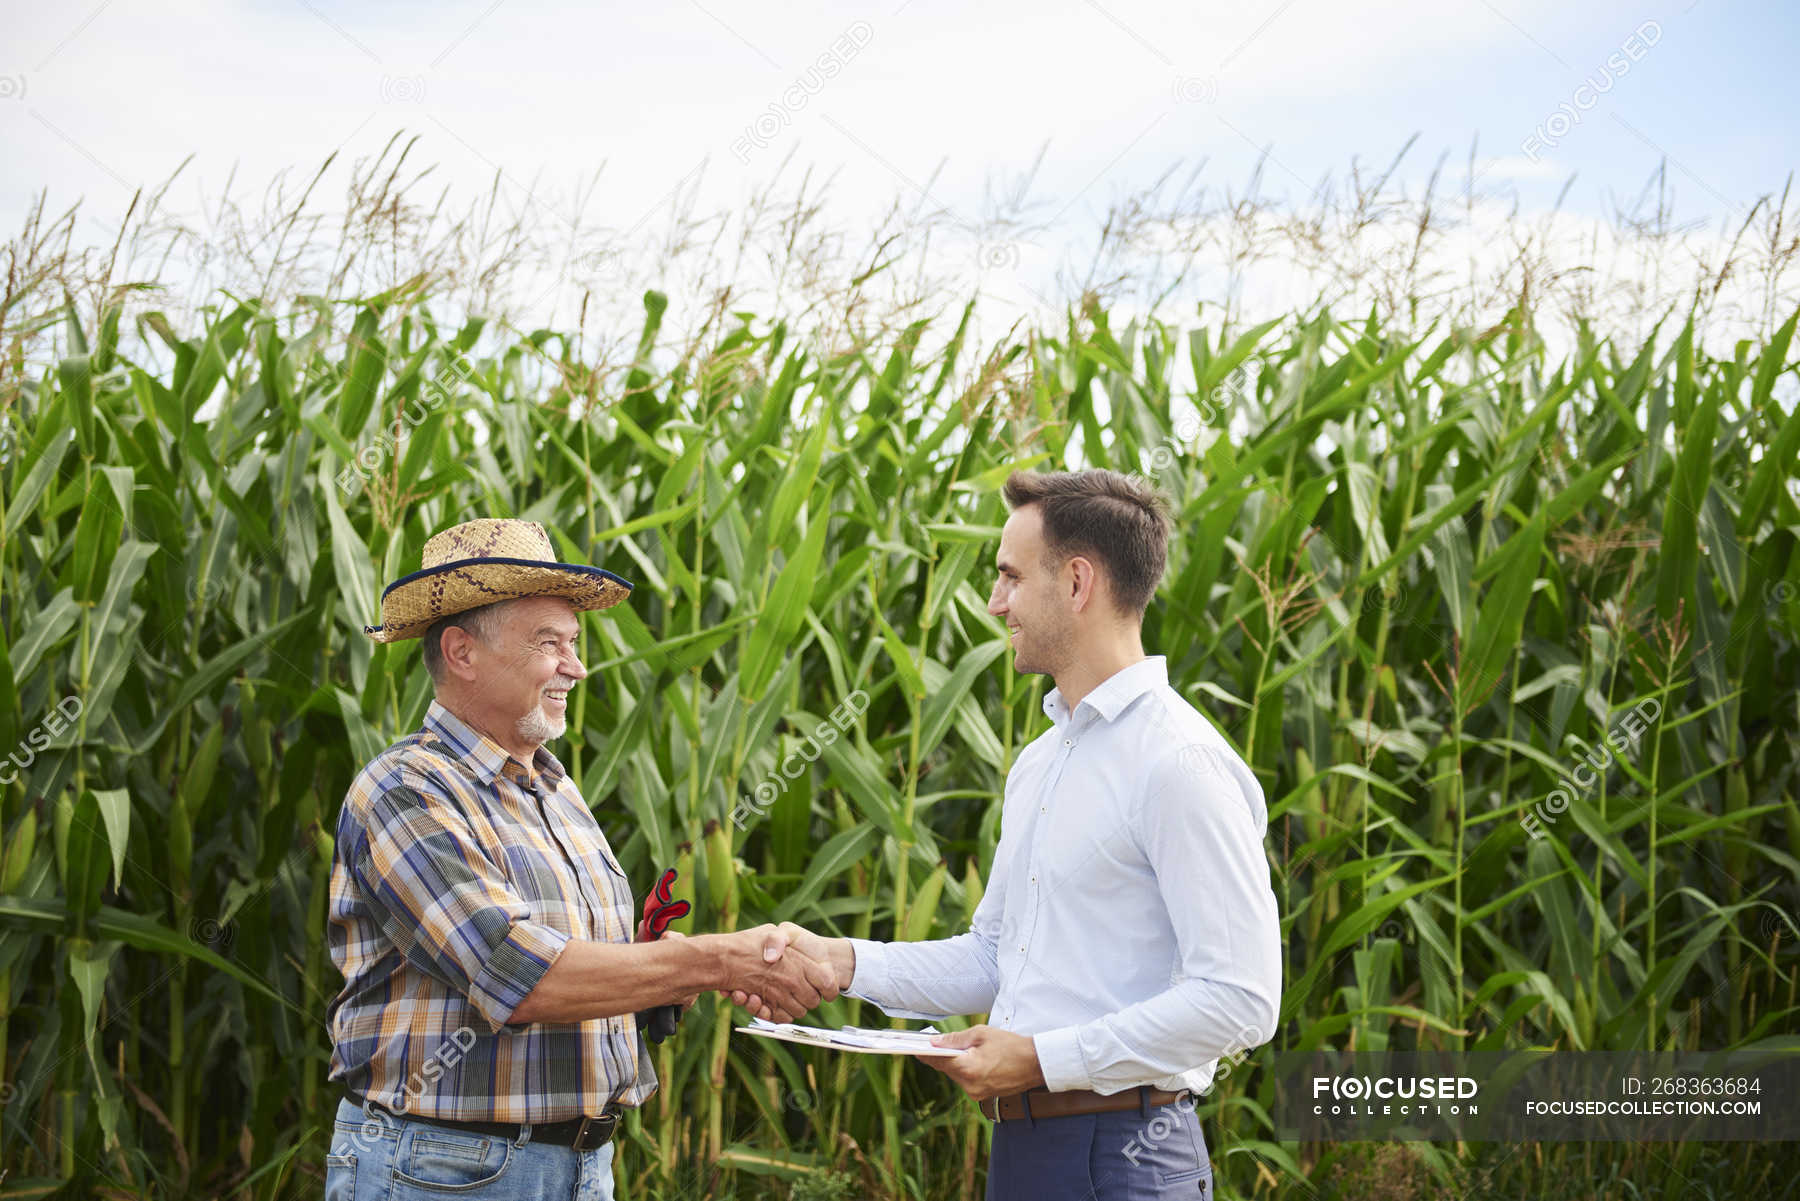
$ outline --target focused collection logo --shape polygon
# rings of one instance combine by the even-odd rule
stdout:
[[[1313,1077],[1311,1083],[1314,1116],[1348,1116],[1473,1115],[1479,1113],[1479,1106],[1473,1103],[1479,1095],[1479,1082],[1467,1076],[1396,1076],[1335,1075]]]

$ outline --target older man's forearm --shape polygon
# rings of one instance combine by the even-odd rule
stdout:
[[[519,1025],[537,1022],[568,1023],[630,1014],[659,1005],[670,1004],[713,987],[724,971],[721,956],[705,939],[692,939],[625,944],[573,939],[566,943],[556,960],[508,1018],[508,1025]]]

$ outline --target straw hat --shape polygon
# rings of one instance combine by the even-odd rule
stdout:
[[[432,536],[423,547],[421,569],[392,582],[381,595],[381,625],[364,627],[366,634],[379,643],[420,637],[441,618],[500,601],[536,596],[559,596],[568,599],[577,611],[603,610],[629,597],[632,583],[600,568],[558,562],[549,535],[541,523],[512,519],[477,519],[453,526]]]

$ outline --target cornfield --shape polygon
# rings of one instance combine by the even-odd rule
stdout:
[[[432,694],[414,643],[374,646],[363,635],[383,583],[415,568],[428,535],[474,515],[542,520],[570,561],[599,563],[638,584],[630,604],[583,618],[588,685],[574,692],[561,756],[640,890],[677,866],[700,932],[788,918],[836,934],[919,940],[966,929],[995,849],[1006,769],[1043,726],[1043,680],[1013,673],[1002,627],[984,611],[1009,471],[1103,465],[1152,477],[1178,514],[1169,570],[1144,631],[1177,686],[1225,731],[1263,781],[1287,959],[1281,1031],[1209,1095],[1201,1110],[1222,1197],[1599,1196],[1624,1179],[1693,1196],[1772,1196],[1794,1182],[1771,1145],[1323,1146],[1275,1140],[1266,1060],[1309,1047],[1659,1049],[1794,1045],[1800,869],[1795,730],[1800,629],[1793,318],[1725,360],[1705,353],[1689,325],[1630,346],[1583,328],[1575,352],[1554,362],[1526,306],[1492,328],[1434,331],[1415,341],[1327,313],[1237,328],[1113,322],[1100,304],[989,347],[970,344],[967,308],[874,344],[830,345],[744,313],[712,327],[677,357],[656,354],[665,302],[649,292],[636,362],[616,377],[593,369],[555,332],[437,325],[421,288],[285,311],[228,299],[183,330],[161,314],[64,313],[67,357],[41,373],[13,366],[0,429],[0,748],[6,748],[0,898],[0,1195],[265,1198],[318,1195],[334,1103],[324,1012],[337,987],[323,919],[336,809],[360,764],[419,722]],[[937,1072],[732,1037],[730,1006],[707,996],[656,1055],[662,1089],[620,1136],[620,1197],[978,1197],[987,1122]],[[1628,712],[1650,713],[1642,738],[1571,797],[1566,779]],[[845,997],[816,1015],[822,1024],[878,1024],[881,1013]]]

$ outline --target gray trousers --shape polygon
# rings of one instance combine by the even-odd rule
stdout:
[[[1211,1201],[1212,1172],[1203,1135],[1193,1107],[1177,1103],[1148,1109],[1148,1117],[1136,1110],[1043,1119],[1006,1120],[995,1124],[986,1195],[987,1201],[1157,1201],[1167,1198]]]

